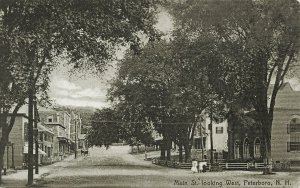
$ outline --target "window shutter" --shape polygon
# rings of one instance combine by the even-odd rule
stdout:
[[[287,134],[290,134],[290,124],[287,124]]]
[[[287,142],[287,152],[290,152],[290,142]]]

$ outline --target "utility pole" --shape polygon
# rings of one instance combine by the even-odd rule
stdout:
[[[75,160],[77,157],[77,123],[76,125],[77,122],[76,115],[74,115],[75,117]]]
[[[28,95],[29,94],[28,114],[28,185],[32,185],[33,183],[33,86],[31,83],[30,87]]]
[[[211,151],[211,153],[210,160],[211,168],[212,170],[213,162],[213,125],[212,127],[213,117],[212,107],[211,105],[210,118],[210,122],[209,126],[210,130],[210,135],[211,149],[210,147]]]
[[[6,156],[7,160],[6,165],[6,169],[9,169],[9,144],[10,146],[9,141],[6,147],[7,149],[7,158]]]
[[[211,149],[210,158],[211,169],[212,171],[213,161],[213,124],[212,126],[213,122],[213,93],[211,93],[211,97],[209,98],[211,98],[210,111],[210,122],[209,126],[210,132],[210,140],[211,146],[210,151]]]
[[[12,143],[11,147],[12,145],[12,168],[15,169],[14,160],[14,143]]]
[[[35,143],[35,174],[39,174],[39,162],[38,151],[39,147],[38,138],[38,125],[37,127],[38,121],[38,117],[37,104],[36,97],[34,97],[35,101],[34,99],[34,127]]]

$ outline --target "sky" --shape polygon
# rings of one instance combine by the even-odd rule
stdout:
[[[53,104],[65,105],[70,106],[92,107],[101,109],[101,108],[110,106],[110,102],[108,102],[106,97],[107,91],[109,87],[109,82],[112,80],[116,73],[116,62],[110,63],[111,67],[108,68],[101,78],[91,74],[84,74],[76,73],[76,75],[72,75],[68,72],[72,67],[64,66],[67,62],[62,62],[59,67],[54,70],[51,76],[50,91],[49,93]],[[173,27],[173,23],[171,17],[167,12],[162,10],[158,15],[158,22],[156,26],[159,30],[163,32],[167,35],[170,33]],[[290,82],[290,83],[294,90],[300,91],[300,80],[296,77],[284,80]],[[124,55],[126,48],[123,48],[117,52],[118,59],[122,59]]]
[[[50,89],[49,94],[53,104],[63,105],[68,106],[94,107],[99,109],[110,106],[110,102],[108,102],[106,97],[107,91],[109,87],[109,82],[112,80],[116,73],[116,62],[111,62],[112,67],[108,67],[101,78],[91,74],[86,73],[82,73],[70,74],[69,71],[71,67],[66,65],[66,62],[61,62],[59,66],[52,72],[50,79]],[[168,13],[164,11],[160,11],[158,14],[158,22],[156,26],[159,30],[167,34],[173,29],[171,17]],[[122,59],[124,55],[126,48],[122,48],[116,54],[118,59]]]

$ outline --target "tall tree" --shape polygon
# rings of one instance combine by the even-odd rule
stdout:
[[[195,117],[208,107],[209,103],[212,99],[209,94],[211,90],[208,84],[206,72],[207,69],[201,65],[195,63],[195,59],[191,59],[186,54],[191,49],[186,49],[182,44],[178,48],[179,39],[175,38],[173,42],[161,41],[147,44],[141,54],[137,55],[128,52],[124,60],[120,63],[118,75],[112,86],[110,93],[111,100],[141,109],[140,112],[142,114],[153,123],[155,129],[163,135],[163,141],[161,145],[161,158],[165,160],[165,151],[167,151],[167,160],[170,160],[170,152],[172,141],[178,140],[184,147],[186,151],[186,160],[188,159],[196,126],[196,121]],[[185,129],[184,136],[177,137],[177,125],[180,130]]]
[[[145,115],[145,110],[139,106],[128,105],[128,103],[125,102],[119,103],[115,106],[117,113],[121,114],[122,129],[121,130],[121,138],[129,144],[133,146],[137,146],[138,150],[140,145],[144,144],[146,146],[150,146],[153,142],[153,138],[152,136],[153,128],[150,121],[149,117],[146,113]]]
[[[94,145],[97,146],[104,146],[107,148],[113,143],[119,142],[119,139],[121,131],[121,124],[120,119],[117,112],[115,110],[108,108],[103,108],[105,109],[97,110],[91,118],[91,127],[88,132],[87,136],[87,140],[90,146]]]
[[[9,133],[14,123],[14,118],[19,108],[24,104],[28,91],[39,92],[37,87],[41,87],[42,91],[46,91],[48,87],[49,73],[57,63],[59,63],[61,58],[66,58],[70,64],[79,70],[83,68],[101,72],[105,70],[105,66],[110,60],[114,59],[114,53],[118,46],[129,44],[132,49],[138,52],[141,42],[140,37],[147,35],[151,41],[157,37],[154,27],[155,19],[154,15],[157,1],[134,1],[88,0],[83,3],[77,0],[47,1],[42,0],[16,1],[0,0],[0,31],[1,45],[1,61],[1,71],[6,73],[9,79],[1,80],[1,92],[5,92],[1,96],[2,106],[0,126],[1,124],[2,136],[0,142],[1,146],[6,146]],[[17,100],[12,100],[8,98],[12,91],[6,89],[13,82],[12,92],[19,95],[13,95]],[[8,127],[6,121],[9,110],[14,111]],[[4,148],[0,147],[0,159],[3,160]],[[17,89],[16,85],[23,88],[23,90]],[[0,163],[0,171],[2,168],[2,163]],[[41,96],[44,92],[40,92]]]
[[[264,138],[265,148],[264,157],[269,163],[271,158],[271,133],[274,109],[277,93],[289,71],[297,64],[296,58],[299,53],[300,21],[299,2],[295,0],[284,1],[280,0],[272,1],[268,0],[256,1],[252,0],[242,1],[196,1],[192,0],[185,3],[175,5],[174,17],[176,17],[178,30],[188,35],[191,43],[200,45],[206,49],[209,59],[209,69],[208,69],[210,81],[218,93],[222,95],[229,105],[233,103],[246,104],[248,108],[251,107],[255,109],[259,117]],[[274,81],[273,89],[268,104],[268,90],[272,81]],[[269,173],[271,168],[266,168],[264,173]]]
[[[148,43],[144,48],[142,53],[137,55],[129,51],[123,61],[120,62],[118,74],[112,85],[109,95],[111,100],[116,102],[123,106],[127,106],[126,109],[130,109],[128,113],[124,113],[124,116],[128,119],[136,119],[140,121],[147,121],[148,123],[161,121],[161,119],[158,120],[158,114],[162,114],[167,111],[168,107],[170,106],[172,90],[172,83],[174,80],[175,72],[167,61],[171,60],[170,48],[168,46],[166,41],[158,41],[160,42]],[[160,133],[164,134],[164,137],[167,138],[168,131],[163,131],[159,128]]]

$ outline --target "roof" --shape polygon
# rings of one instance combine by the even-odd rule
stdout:
[[[43,106],[39,106],[37,107],[39,112],[57,112],[57,111],[51,108],[41,107]]]
[[[295,91],[288,82],[284,84],[283,85],[278,92],[276,98],[275,108],[292,109],[300,109],[300,91]],[[269,99],[270,101],[270,98]]]
[[[54,134],[51,130],[39,123],[38,126],[38,130],[42,132],[47,132],[53,134]]]
[[[284,82],[286,83],[282,83],[284,84],[280,87],[279,91],[285,90],[286,91],[294,91],[289,82]],[[274,84],[270,84],[268,90],[268,95],[271,95],[274,88]]]

